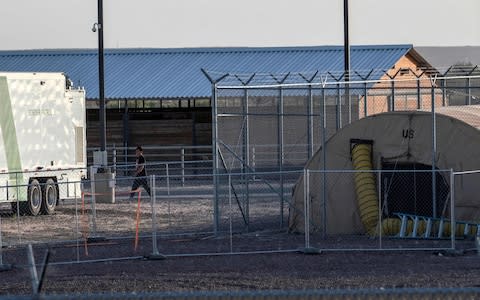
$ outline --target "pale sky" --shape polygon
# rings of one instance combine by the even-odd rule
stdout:
[[[202,47],[237,47],[343,45],[343,0],[145,0],[103,0],[104,12],[104,44],[106,48],[153,48]],[[416,46],[480,46],[480,0],[350,0],[350,45],[397,44],[412,44]],[[90,31],[97,18],[97,0],[2,0],[0,12],[0,50],[10,50],[56,48],[97,48],[97,34]]]

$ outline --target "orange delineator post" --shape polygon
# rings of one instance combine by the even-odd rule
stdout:
[[[81,196],[82,206],[82,220],[84,225],[83,228],[82,235],[84,239],[85,254],[88,256],[88,233],[89,229],[88,222],[88,218],[85,213],[85,192],[82,192]],[[136,251],[138,247],[139,235],[140,211],[141,213],[141,191],[142,190],[138,189],[130,192],[135,192],[138,193],[138,201],[136,213],[136,230],[135,237],[134,250]],[[129,195],[131,193],[129,192],[128,192]],[[87,194],[91,195],[90,193]]]

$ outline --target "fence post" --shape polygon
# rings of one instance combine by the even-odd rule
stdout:
[[[437,125],[436,121],[435,100],[435,89],[436,75],[431,81],[431,103],[432,125],[432,204],[433,216],[435,219],[438,215],[437,208],[436,181],[436,177],[437,175],[436,168],[437,144],[437,131],[436,127]]]
[[[455,175],[452,168],[451,170],[450,168],[450,211],[451,227],[450,225],[451,231],[451,249],[455,251],[455,239],[456,231],[455,210]],[[477,235],[478,237],[478,233],[477,231]]]
[[[0,216],[0,270],[3,264],[3,258],[2,254],[3,255],[2,251],[3,247],[2,238],[2,228],[1,213]]]
[[[310,233],[309,226],[310,220],[309,203],[308,199],[309,191],[309,174],[308,169],[305,169],[304,172],[304,219],[305,225],[304,223],[305,241],[305,247],[306,249],[310,248],[309,237]]]
[[[116,173],[117,161],[117,152],[115,147],[115,143],[113,146],[112,157],[113,155],[112,161],[113,159],[113,172]]]
[[[232,215],[233,211],[232,206],[232,186],[231,175],[229,172],[228,177],[229,197],[229,222],[230,238],[229,236],[230,242],[230,253],[233,253],[233,224]]]
[[[167,194],[170,195],[170,185],[169,170],[169,164],[167,163],[165,164],[166,170],[166,174],[167,190]]]
[[[78,205],[78,200],[76,190],[77,192],[77,188],[75,186],[74,190],[75,208],[75,220],[76,226],[75,224],[76,229],[75,233],[76,247],[77,263],[80,259],[80,252],[79,248],[80,238],[79,239],[80,235],[81,237],[79,224]],[[83,181],[80,181],[80,190],[81,196],[79,196],[84,198],[84,192],[85,190]]]
[[[124,165],[128,165],[129,161],[128,163],[128,147],[124,147],[123,156],[124,156],[123,163]],[[124,168],[124,176],[128,176],[128,172],[127,168]]]
[[[341,106],[341,99],[340,88],[340,84],[337,83],[337,89],[336,106],[336,132],[342,127],[342,123]]]
[[[34,259],[33,253],[33,249],[31,244],[28,244],[27,249],[27,254],[30,270],[31,277],[32,281],[32,289],[34,294],[37,294],[38,292],[38,283],[39,285],[38,275],[35,262]]]
[[[181,177],[182,187],[184,187],[185,181],[185,148],[182,147],[181,150]]]
[[[18,180],[19,180],[18,176],[18,172],[15,172],[15,187],[16,193],[17,209],[18,215],[17,213],[18,218],[18,222],[17,223],[19,227],[20,209],[20,196],[19,198],[20,192],[19,185],[20,185]],[[19,233],[19,241],[20,239],[20,230]],[[27,190],[27,192],[29,187],[27,184]],[[23,181],[22,179],[22,183],[23,185]],[[29,184],[28,182],[26,183]]]
[[[12,189],[15,187],[16,189],[16,212],[15,217],[16,215],[17,233],[17,240],[19,244],[21,242],[21,238],[20,229],[21,228],[20,223],[20,203],[18,195],[19,192],[18,187],[17,175],[15,175],[15,186],[13,186],[12,185]],[[8,198],[8,193],[9,189],[8,184],[8,179],[7,182],[7,200]]]
[[[96,229],[97,231],[96,224],[96,209],[95,204],[96,200],[95,195],[96,194],[95,187],[96,183],[94,173],[94,168],[92,167],[90,167],[91,183],[91,188],[92,194],[91,198],[92,216],[92,228],[93,236],[96,236]]]
[[[157,260],[161,260],[166,258],[165,256],[159,253],[157,245],[157,228],[156,223],[157,225],[156,212],[156,184],[155,175],[151,175],[150,178],[151,195],[150,196],[151,200],[152,222],[152,253],[147,257],[148,259]]]
[[[1,213],[0,215],[0,272],[3,271],[9,270],[11,269],[11,265],[3,264],[3,255],[2,251],[3,247],[2,234],[2,228],[1,217]]]
[[[378,222],[377,229],[378,227],[379,245],[379,249],[382,249],[383,245],[382,244],[383,231],[382,220],[382,187],[382,176],[381,169],[377,171],[377,188],[378,208],[378,219],[377,224]],[[386,201],[385,198],[384,201]]]
[[[255,171],[256,165],[256,152],[255,145],[253,145],[252,148],[251,162],[253,173],[253,180],[256,180],[256,169]]]
[[[310,193],[310,172],[308,169],[304,169],[304,217],[305,223],[304,227],[305,239],[305,248],[303,249],[303,253],[308,254],[317,254],[321,252],[319,250],[315,248],[310,246],[310,201],[309,197]]]

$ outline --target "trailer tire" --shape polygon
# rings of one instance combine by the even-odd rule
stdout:
[[[41,186],[38,180],[37,179],[33,179],[29,184],[28,191],[28,200],[24,202],[20,202],[20,207],[21,211],[23,211],[33,216],[35,216],[39,214],[41,208],[42,200],[42,191]]]
[[[42,203],[41,208],[43,213],[48,215],[53,214],[57,203],[58,194],[57,192],[57,188],[54,180],[50,178],[49,178],[42,187]]]

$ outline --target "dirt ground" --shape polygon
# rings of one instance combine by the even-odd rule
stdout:
[[[90,253],[87,258],[81,247],[81,263],[60,263],[73,252],[80,251],[78,247],[68,244],[49,246],[49,264],[46,269],[41,292],[47,294],[78,294],[121,292],[235,291],[319,289],[399,288],[453,288],[480,287],[480,257],[474,247],[474,241],[465,240],[457,243],[457,250],[452,252],[432,250],[412,251],[326,251],[316,254],[306,254],[299,251],[272,253],[248,253],[232,255],[220,255],[208,254],[193,256],[181,254],[182,249],[186,252],[192,252],[192,246],[199,253],[206,249],[221,250],[229,242],[216,238],[199,238],[177,239],[161,239],[159,248],[165,259],[159,260],[147,259],[152,253],[150,245],[147,240],[140,241],[141,245],[135,253],[131,253],[132,240],[99,241],[91,243],[88,248]],[[32,293],[31,275],[28,267],[26,249],[21,247],[3,249],[4,263],[10,263],[12,268],[0,273],[0,295],[23,295]],[[37,263],[41,264],[46,252],[47,246],[36,245],[33,249]],[[114,249],[119,259],[109,261],[95,260]],[[282,234],[286,238],[292,235]],[[38,266],[39,274],[42,267]]]
[[[157,249],[166,259],[158,260],[150,259],[153,252],[151,229],[152,221],[150,202],[142,202],[140,234],[135,248],[135,228],[138,203],[119,202],[113,205],[103,204],[96,206],[97,228],[104,238],[92,236],[91,206],[86,205],[84,216],[81,203],[60,204],[55,215],[18,218],[5,210],[2,219],[3,245],[0,266],[7,270],[0,271],[0,295],[31,295],[33,288],[26,244],[31,241],[38,273],[41,277],[41,266],[48,253],[48,264],[44,274],[41,290],[42,294],[78,294],[136,292],[237,291],[384,288],[455,288],[480,287],[480,259],[474,241],[465,239],[456,242],[456,251],[434,250],[447,248],[451,240],[430,241],[397,239],[372,239],[364,236],[323,238],[315,235],[311,236],[311,246],[325,250],[317,254],[306,254],[301,251],[305,244],[305,236],[272,229],[278,227],[278,207],[265,202],[257,202],[251,208],[251,229],[246,233],[215,235],[206,231],[211,230],[212,214],[211,199],[176,199],[169,202],[161,201],[157,204],[158,230]],[[186,232],[194,230],[196,234],[176,235],[167,232]],[[230,218],[221,218],[222,224],[228,229]],[[233,226],[242,225],[242,218],[233,219]],[[408,252],[405,248],[418,250]]]

